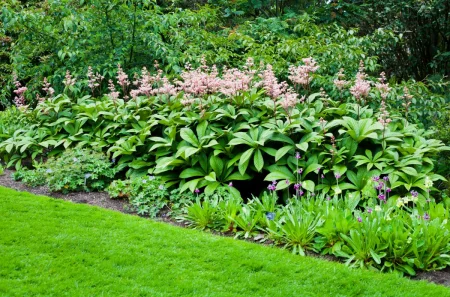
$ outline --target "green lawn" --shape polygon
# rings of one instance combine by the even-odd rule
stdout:
[[[412,281],[392,275],[349,269],[342,265],[317,259],[292,255],[286,251],[202,233],[86,205],[79,205],[59,200],[22,193],[0,187],[0,296],[247,296],[440,296],[450,296],[450,289],[423,282]]]

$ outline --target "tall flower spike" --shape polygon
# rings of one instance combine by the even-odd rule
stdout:
[[[350,88],[350,90],[351,94],[355,97],[357,101],[359,101],[367,97],[368,97],[370,89],[370,82],[366,80],[367,75],[365,74],[364,70],[365,70],[363,61],[360,61],[360,67],[356,77],[355,85]]]
[[[64,78],[63,82],[66,87],[74,86],[76,82],[76,78],[73,78],[69,70],[66,71],[65,80]]]
[[[13,78],[16,89],[13,91],[16,95],[14,99],[14,103],[17,107],[21,107],[25,106],[25,99],[24,94],[27,90],[27,87],[23,86],[22,85],[18,80],[17,76],[14,73]]]
[[[108,88],[110,92],[109,95],[114,102],[119,98],[119,92],[116,91],[114,84],[112,80],[109,80]]]
[[[349,84],[349,81],[344,80],[345,77],[344,70],[345,69],[341,68],[337,75],[338,78],[335,80],[334,81],[334,85],[335,85],[337,89],[341,91],[343,88]]]
[[[391,87],[389,87],[389,83],[386,82],[386,77],[384,72],[383,71],[380,75],[379,81],[375,86],[379,91],[382,98],[384,100],[386,99],[391,90]]]
[[[100,75],[98,72],[94,74],[91,66],[89,66],[87,75],[88,77],[88,85],[92,92],[93,94],[95,90],[95,89],[99,87],[101,83],[104,78],[104,76]]]
[[[316,72],[319,68],[319,66],[317,66],[317,63],[313,58],[309,57],[310,58],[306,58],[302,59],[304,65],[301,65],[297,67],[291,66],[289,69],[290,76],[289,74],[288,78],[295,84],[293,85],[299,85],[305,87],[307,87],[310,83],[312,79],[311,74]]]
[[[288,90],[288,86],[286,82],[284,82],[278,83],[278,81],[273,71],[272,65],[268,64],[265,69],[260,76],[262,80],[261,82],[268,96],[272,98],[272,100],[276,100],[277,99]]]
[[[43,83],[43,87],[42,90],[46,92],[49,97],[53,97],[55,91],[54,90],[51,86],[51,85],[48,81],[47,77],[44,77]]]
[[[405,86],[403,89],[403,93],[404,93],[402,97],[404,102],[403,101],[402,105],[405,109],[406,113],[408,113],[410,104],[411,104],[413,96],[409,93],[409,89]]]

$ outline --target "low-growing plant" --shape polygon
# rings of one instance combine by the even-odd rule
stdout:
[[[22,168],[18,170],[12,174],[13,179],[17,181],[21,181],[26,185],[32,187],[36,187],[41,186],[46,184],[46,172],[45,168],[41,167],[37,167],[36,169],[31,170],[26,168]]]
[[[130,197],[131,185],[131,180],[114,180],[106,189],[111,199],[120,199],[127,198],[127,199]]]
[[[157,216],[165,207],[171,205],[169,198],[169,192],[159,178],[152,175],[150,176],[146,176],[136,177],[125,180],[116,180],[111,183],[107,190],[111,198],[127,198],[132,206],[139,215],[147,215],[153,218]]]
[[[236,225],[237,229],[236,233],[235,238],[243,237],[244,239],[253,238],[259,234],[260,232],[258,227],[258,223],[263,219],[263,212],[259,210],[256,210],[249,205],[244,205],[241,209],[239,213],[233,220]]]
[[[283,209],[283,215],[282,219],[276,222],[277,230],[269,229],[268,231],[275,239],[276,237],[278,243],[283,244],[285,248],[292,250],[292,253],[304,256],[307,250],[314,250],[314,240],[317,234],[317,229],[324,223],[320,212],[315,211],[309,212],[304,206],[302,201],[294,200]]]
[[[59,157],[50,158],[45,165],[47,181],[50,191],[60,191],[64,193],[72,191],[84,191],[103,190],[108,185],[115,175],[115,171],[111,166],[111,162],[103,153],[87,149],[77,148],[65,150]]]
[[[218,197],[207,196],[203,194],[198,196],[197,197],[196,201],[187,207],[187,212],[181,219],[187,222],[188,225],[196,229],[205,230],[222,230],[224,223],[224,219],[220,214],[220,210],[219,205],[220,201]]]

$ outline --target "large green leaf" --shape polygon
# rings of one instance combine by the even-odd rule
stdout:
[[[254,160],[254,164],[258,172],[262,172],[261,171],[264,165],[264,161],[263,156],[261,152],[261,150],[257,149],[256,151],[255,149]]]
[[[243,153],[240,159],[238,169],[239,167],[239,172],[243,175],[245,174],[251,157],[253,153],[254,149],[252,148],[249,149]]]
[[[192,130],[188,128],[182,128],[180,131],[180,137],[192,145],[196,147],[199,147],[199,142],[197,138]]]

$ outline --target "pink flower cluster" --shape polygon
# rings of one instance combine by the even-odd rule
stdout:
[[[152,76],[144,66],[141,72],[141,76],[136,78],[133,84],[139,88],[130,92],[130,93],[133,98],[135,98],[140,95],[144,95],[147,96],[165,94],[172,96],[177,94],[178,92],[177,88],[172,84],[170,82],[167,77],[163,77],[162,70],[158,70],[156,75]]]
[[[389,112],[387,111],[387,107],[384,99],[382,99],[380,109],[380,114],[378,118],[378,122],[379,122],[385,127],[392,121],[389,117]]]
[[[114,102],[118,99],[120,94],[116,91],[115,86],[112,80],[109,80],[108,84],[108,88],[110,92],[109,95],[109,96]]]
[[[295,85],[300,85],[304,87],[307,87],[310,83],[312,79],[311,74],[315,72],[319,69],[319,66],[317,66],[317,62],[311,57],[307,58],[302,59],[304,65],[296,66],[298,67],[292,66],[288,69],[290,74],[288,77],[294,84]]]
[[[221,81],[220,92],[228,97],[232,97],[237,95],[242,92],[249,90],[251,86],[254,76],[251,72],[246,71],[242,71],[238,69],[233,68],[233,69],[224,69],[223,79]]]
[[[404,93],[402,97],[404,101],[402,104],[402,105],[405,109],[406,112],[408,112],[410,104],[411,104],[413,96],[409,93],[409,89],[405,86],[403,89],[403,93]]]
[[[127,94],[128,87],[130,84],[130,80],[129,82],[128,76],[122,69],[120,64],[118,64],[118,70],[117,77],[118,83],[121,87],[123,91],[124,99],[128,99],[128,92]]]
[[[360,61],[360,67],[356,77],[355,85],[350,88],[350,91],[353,96],[359,101],[363,99],[368,97],[371,88],[370,86],[370,82],[366,80],[367,76],[364,71],[365,70],[363,61]]]
[[[13,91],[16,95],[14,99],[14,102],[17,107],[20,107],[25,106],[25,99],[24,94],[27,90],[27,87],[23,86],[22,85],[18,80],[16,76],[14,74],[14,82],[16,89]]]
[[[274,100],[278,99],[281,95],[285,94],[288,90],[288,84],[285,82],[278,83],[278,81],[273,71],[272,65],[268,64],[265,70],[260,74],[261,82],[260,82],[268,95]]]
[[[76,82],[76,78],[73,78],[69,70],[66,71],[65,80],[64,78],[63,82],[66,87],[74,86]]]
[[[289,91],[284,94],[282,94],[281,99],[279,102],[280,105],[284,108],[286,112],[290,112],[288,111],[293,108],[297,105],[298,101],[297,97],[299,95],[291,91]]]
[[[92,92],[93,94],[95,90],[95,89],[99,87],[104,78],[104,76],[100,75],[98,72],[94,74],[91,66],[89,66],[87,75],[88,77],[88,85]]]
[[[386,77],[384,72],[383,71],[380,75],[379,81],[375,86],[379,91],[382,98],[384,100],[386,99],[391,90],[390,86],[389,88],[389,83],[386,82]]]
[[[191,68],[190,64],[186,64],[186,70],[181,73],[182,81],[178,81],[175,83],[179,86],[179,90],[180,90],[187,94],[190,94],[194,96],[200,97],[206,94],[211,94],[216,92],[220,89],[222,85],[221,80],[218,74],[218,70],[214,64],[211,68],[206,64],[206,60],[202,56],[201,66],[196,69]]]
[[[51,85],[48,81],[47,77],[44,77],[43,83],[43,87],[42,90],[46,92],[49,97],[53,97],[55,91],[54,90],[51,86]]]
[[[337,89],[341,91],[341,90],[349,84],[349,81],[344,80],[345,76],[344,71],[345,70],[341,68],[337,75],[338,77],[335,81],[334,79],[334,84],[337,88]]]

